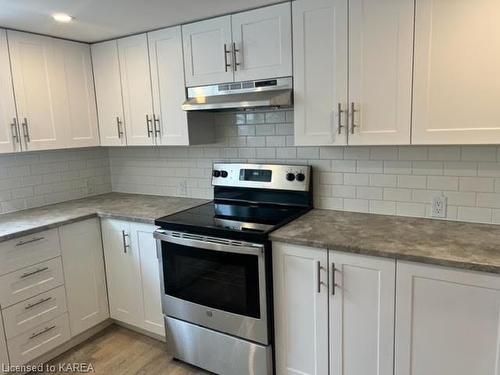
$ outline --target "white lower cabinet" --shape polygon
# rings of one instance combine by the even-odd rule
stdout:
[[[67,297],[67,301],[71,331],[72,336],[81,333],[107,319],[109,316],[103,253],[99,220],[96,218],[64,226],[59,229]]]
[[[3,374],[4,372],[2,368],[8,365],[9,363],[7,348],[2,320],[0,319],[0,374]],[[1,314],[0,313],[0,318],[1,318]]]
[[[156,245],[152,235],[155,226],[116,220],[107,219],[102,221],[102,230],[106,267],[110,310],[111,318],[157,334],[164,335],[164,331],[162,319],[159,271],[156,253]]]
[[[500,342],[500,279],[498,275],[480,273],[398,261],[397,283],[395,375],[497,375],[499,370],[500,356],[498,343]]]
[[[394,330],[395,261],[288,244],[273,243],[276,338],[276,371],[278,375],[289,374],[316,374],[361,375],[392,374]]]

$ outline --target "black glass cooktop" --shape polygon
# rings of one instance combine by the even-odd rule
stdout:
[[[300,206],[259,205],[247,203],[221,202],[215,201],[186,210],[178,213],[160,218],[155,221],[156,225],[168,230],[185,231],[196,234],[201,234],[216,237],[232,238],[244,240],[265,240],[268,233],[287,223],[308,211],[310,209]]]

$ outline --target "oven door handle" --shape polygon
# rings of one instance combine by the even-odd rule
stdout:
[[[242,245],[238,245],[234,244],[235,241],[228,240],[224,243],[226,240],[211,237],[199,236],[199,239],[193,238],[194,236],[190,235],[190,238],[175,236],[168,232],[163,232],[158,230],[154,232],[154,238],[161,241],[167,242],[190,247],[216,251],[243,254],[255,255],[259,256],[263,254],[264,250],[264,245],[260,244],[242,243]]]

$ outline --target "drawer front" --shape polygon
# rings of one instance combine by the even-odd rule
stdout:
[[[0,277],[0,305],[2,309],[47,291],[63,284],[64,283],[61,257],[57,258],[28,267],[23,269]]]
[[[5,325],[5,334],[8,339],[13,338],[47,321],[54,319],[67,311],[65,289],[64,285],[56,288],[32,298],[14,305],[2,311]]]
[[[7,342],[11,365],[19,365],[24,364],[57,347],[70,339],[69,319],[67,313],[45,323],[41,324],[26,332],[12,339],[8,339]]]
[[[57,229],[52,229],[0,243],[0,276],[15,271],[49,259],[55,258],[61,254],[58,231]]]

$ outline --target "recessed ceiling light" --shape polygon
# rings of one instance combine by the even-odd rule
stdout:
[[[56,13],[52,15],[53,19],[59,22],[67,23],[72,21],[73,19],[73,17],[67,14],[63,13]]]

